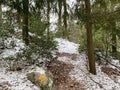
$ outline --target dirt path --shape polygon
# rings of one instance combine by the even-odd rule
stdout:
[[[48,71],[49,69],[50,73],[51,71],[54,77],[54,79],[55,85],[57,90],[86,90],[85,85],[81,84],[81,83],[71,79],[69,75],[69,73],[72,69],[73,71],[73,67],[74,68],[72,64],[67,64],[64,62],[56,60],[55,62],[51,63],[50,67],[49,65],[48,67]]]

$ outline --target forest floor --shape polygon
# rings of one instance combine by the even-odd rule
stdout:
[[[58,59],[50,64],[47,68],[53,74],[54,78],[55,86],[56,86],[56,90],[120,90],[120,72],[116,67],[109,65],[98,65],[96,62],[97,75],[93,75],[89,73],[88,68],[88,62],[86,54],[84,53],[79,54],[78,51],[78,44],[76,44],[67,40],[59,38],[56,38],[58,39],[54,39],[58,42]],[[29,81],[27,80],[26,75],[29,71],[33,69],[33,66],[26,67],[20,71],[10,71],[5,68],[1,60],[0,63],[0,90],[39,90],[39,88],[34,85]],[[18,49],[12,50],[4,50],[4,51],[1,55],[0,53],[0,57],[6,57],[10,55],[14,55],[15,51],[19,51],[19,49],[18,47],[23,47],[23,43],[20,41],[16,43],[18,44],[17,48]],[[114,60],[112,61],[115,65],[120,66],[119,61],[120,60]],[[18,41],[17,39],[16,41]]]
[[[86,89],[85,85],[81,82],[83,81],[80,82],[76,81],[76,80],[71,78],[69,74],[74,68],[74,65],[70,63],[66,63],[61,60],[58,60],[52,63],[52,64],[48,66],[48,71],[49,69],[52,73],[54,77],[54,79],[55,85],[57,90],[86,90]]]
[[[57,90],[119,90],[120,88],[120,71],[113,66],[109,65],[98,65],[96,62],[97,75],[93,75],[89,73],[88,68],[88,63],[87,56],[83,53],[79,54],[77,50],[78,49],[78,45],[71,42],[66,41],[61,39],[56,40],[59,42],[58,51],[58,60],[52,63],[48,68],[53,74],[54,76],[55,83],[57,87]],[[115,60],[115,62],[113,59],[113,61],[116,65],[120,66],[119,61]]]
[[[57,89],[58,90],[119,90],[120,88],[120,71],[116,69],[109,66],[97,66],[97,75],[93,75],[88,72],[87,68],[84,67],[86,67],[84,62],[79,60],[83,60],[83,59],[79,59],[81,58],[80,55],[78,60],[78,55],[77,58],[76,55],[77,54],[72,54],[62,53],[62,55],[59,55],[59,56],[58,60],[54,62],[50,65],[49,64],[48,70],[50,70],[54,76],[55,85]],[[83,56],[81,57],[83,58]],[[74,58],[76,57],[76,58],[76,59]],[[73,57],[74,59],[72,59]]]

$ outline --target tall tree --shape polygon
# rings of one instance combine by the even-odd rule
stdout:
[[[0,2],[0,28],[2,24],[2,2]]]
[[[111,38],[111,40],[106,40],[105,46],[107,46],[106,51],[106,56],[108,56],[109,51],[107,50],[111,50],[113,55],[116,54],[117,50],[117,38],[116,38],[119,32],[118,32],[116,23],[119,22],[119,10],[116,9],[120,6],[119,5],[120,1],[118,0],[106,0],[108,1],[102,0],[95,0],[95,2],[93,4],[93,10],[91,10],[95,13],[92,15],[96,15],[94,16],[94,20],[96,20],[95,25],[97,22],[97,25],[96,26],[100,28],[101,28],[106,31],[105,35],[106,34],[108,39]],[[105,38],[104,36],[103,38]]]
[[[111,27],[111,32],[112,30],[111,34],[112,40],[111,38],[112,42],[112,53],[113,55],[116,54],[117,50],[117,43],[116,30],[116,22],[114,21],[112,21],[110,25]]]
[[[111,19],[113,20],[108,22],[109,26],[107,27],[109,27],[109,31],[110,35],[109,37],[111,37],[111,41],[106,43],[111,43],[108,45],[110,45],[113,57],[114,56],[118,56],[116,55],[117,53],[117,36],[118,34],[116,33],[119,33],[116,26],[118,25],[116,25],[117,21],[115,17],[114,20],[112,17],[114,17],[113,14],[111,18],[111,16],[109,17],[110,21]],[[116,15],[115,14],[115,16],[116,16]]]
[[[62,21],[62,16],[61,18],[62,14],[62,0],[58,0],[58,10],[59,8],[58,15],[58,27],[59,25],[58,29],[60,30],[61,25]]]
[[[20,0],[16,0],[16,4],[17,16],[17,22],[19,26],[20,29],[21,27],[21,8],[20,4],[21,6]]]
[[[112,21],[110,21],[110,28],[111,28],[111,37],[113,38],[111,40],[112,41],[112,53],[114,57],[114,55],[117,53],[117,30],[116,27],[117,26],[116,23],[118,21],[116,18],[114,20],[113,17],[117,16],[113,14],[113,15],[111,15],[110,19],[112,19]],[[118,5],[119,5],[120,1],[119,0],[114,0],[114,1],[113,0],[110,0],[110,6],[108,7],[108,10],[110,8],[110,11],[112,12],[112,11],[114,12],[117,8],[114,7],[118,7]],[[114,16],[113,15],[114,15]]]
[[[29,0],[23,0],[23,22],[22,31],[23,41],[25,41],[25,44],[28,45],[29,43],[29,37],[28,30],[29,32],[28,26],[28,22],[29,8]]]
[[[63,37],[68,38],[68,34],[67,25],[67,7],[66,0],[63,1],[64,11],[63,20],[64,26]]]
[[[89,63],[90,73],[95,74],[96,74],[95,60],[94,52],[93,45],[92,32],[92,23],[91,10],[90,0],[85,0],[86,14],[86,23],[87,37],[87,47],[88,55]]]
[[[49,29],[50,23],[50,0],[47,0],[47,19],[49,26],[48,24],[47,32],[47,36],[48,40],[50,37],[49,33],[50,35],[50,27]]]

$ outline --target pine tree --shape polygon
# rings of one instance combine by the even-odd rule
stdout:
[[[2,24],[2,3],[0,1],[0,28]]]
[[[48,24],[47,33],[47,37],[49,40],[50,36],[50,27],[49,29],[50,25],[50,15],[49,17],[50,13],[50,0],[47,0],[47,18]]]
[[[21,11],[22,13],[21,8],[20,4],[21,6],[20,0],[16,0],[16,4],[17,16],[17,22],[20,29],[21,27]]]
[[[23,0],[23,22],[22,31],[23,41],[25,41],[25,44],[28,45],[29,43],[29,36],[28,32],[29,32],[28,26],[28,22],[29,8],[29,0]]]
[[[67,23],[67,7],[66,0],[63,1],[64,11],[63,20],[64,26],[63,37],[68,38],[68,34]]]
[[[62,0],[58,0],[58,10],[59,8],[58,15],[58,29],[59,31],[57,32],[61,32],[60,29],[61,31],[60,27],[61,29],[62,21],[62,16],[61,18],[62,14]]]
[[[88,55],[89,63],[90,73],[95,74],[96,74],[95,60],[94,52],[93,45],[92,32],[92,22],[91,11],[90,0],[85,0],[86,12],[86,16],[87,16],[86,20],[86,24],[87,36],[87,45]]]

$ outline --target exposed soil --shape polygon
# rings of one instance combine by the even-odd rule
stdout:
[[[69,53],[61,52],[63,53],[57,52],[58,57],[67,57],[73,60],[75,60],[76,59],[78,55],[74,53],[73,54]]]
[[[48,65],[48,70],[53,74],[54,78],[55,85],[57,90],[86,90],[86,89],[83,84],[79,83],[81,82],[76,82],[76,81],[71,79],[69,75],[69,72],[73,69],[73,65],[64,63],[65,62],[60,61],[57,61],[53,62],[49,67]]]
[[[12,85],[10,83],[6,81],[7,82],[4,82],[0,83],[0,90],[11,90],[9,87]]]
[[[102,68],[101,66],[101,71],[107,74],[109,78],[111,78],[115,83],[119,83],[120,84],[118,80],[115,78],[118,76],[120,76],[120,71],[116,69],[112,68],[108,66],[103,66]]]
[[[111,75],[116,75],[120,76],[120,71],[119,71],[116,69],[110,68],[112,67],[103,66],[102,68],[101,66],[101,71],[105,73],[110,76]]]

